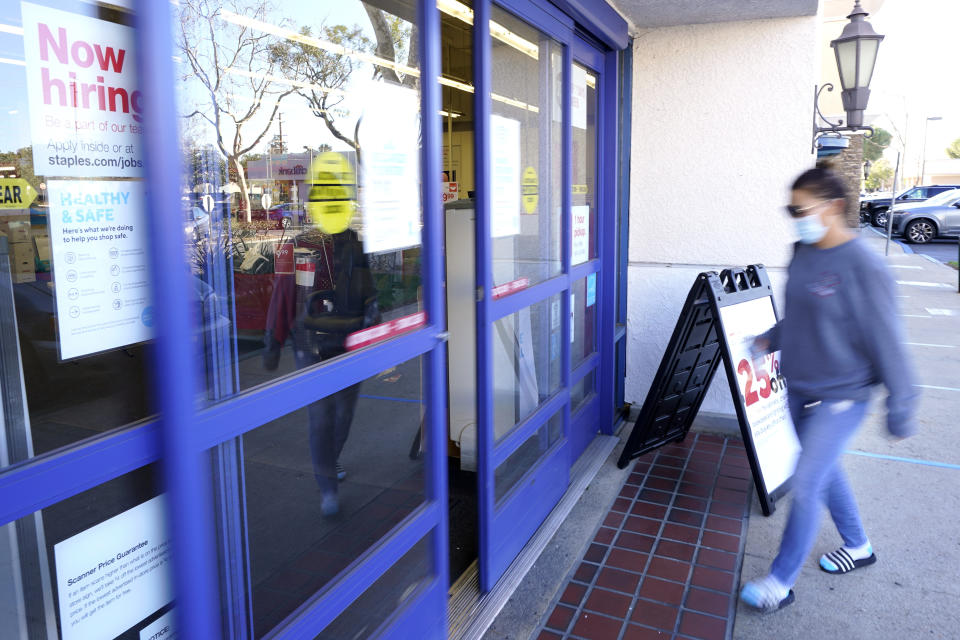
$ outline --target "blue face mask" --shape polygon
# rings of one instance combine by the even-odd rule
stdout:
[[[814,244],[820,241],[826,234],[828,229],[821,221],[819,214],[812,214],[794,220],[796,233],[798,234],[800,242],[807,244]]]

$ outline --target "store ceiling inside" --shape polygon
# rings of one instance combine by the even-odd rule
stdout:
[[[814,16],[817,12],[819,0],[609,0],[636,28],[645,28],[751,20],[757,19]]]

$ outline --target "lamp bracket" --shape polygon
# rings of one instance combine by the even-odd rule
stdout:
[[[842,118],[835,123],[827,119],[822,113],[819,107],[819,101],[821,94],[825,89],[829,92],[833,92],[834,86],[832,83],[826,83],[818,87],[815,84],[815,88],[811,154],[815,152],[817,139],[823,134],[827,133],[854,132],[861,131],[866,133],[866,137],[872,137],[874,133],[874,129],[869,126],[843,126]],[[824,127],[818,126],[818,118],[828,126]]]

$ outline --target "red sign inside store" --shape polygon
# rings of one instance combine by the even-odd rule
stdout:
[[[529,280],[526,278],[520,278],[520,279],[494,287],[492,291],[492,295],[493,299],[499,299],[506,296],[521,290],[526,289],[529,285]]]
[[[274,270],[276,274],[294,275],[294,247],[292,242],[283,242],[278,245],[275,254]]]
[[[419,312],[414,314],[395,319],[348,335],[345,341],[345,346],[348,351],[356,350],[394,337],[401,334],[426,325],[427,312]]]

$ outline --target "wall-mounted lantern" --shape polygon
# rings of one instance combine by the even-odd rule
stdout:
[[[859,0],[856,0],[853,10],[847,17],[850,21],[844,28],[840,36],[831,42],[831,46],[834,50],[842,89],[841,94],[843,106],[847,116],[847,125],[843,127],[843,120],[833,123],[823,116],[819,108],[819,97],[823,90],[833,91],[833,83],[827,83],[815,89],[813,125],[813,152],[816,148],[819,136],[824,133],[838,133],[842,131],[865,131],[872,135],[874,129],[863,126],[863,113],[866,108],[870,93],[869,86],[873,73],[880,41],[885,37],[876,33],[870,23],[864,19],[870,14],[863,10]],[[818,116],[828,127],[818,127],[817,120]]]

